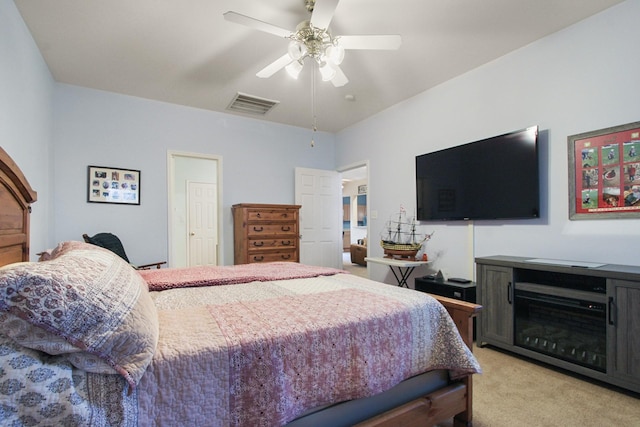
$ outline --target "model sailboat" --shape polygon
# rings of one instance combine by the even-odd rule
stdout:
[[[398,214],[393,216],[386,224],[385,229],[382,234],[380,244],[384,251],[385,257],[392,258],[404,258],[415,259],[416,255],[424,243],[430,239],[433,234],[425,234],[421,239],[416,232],[416,224],[415,217],[409,221],[407,217],[405,209],[401,206]]]

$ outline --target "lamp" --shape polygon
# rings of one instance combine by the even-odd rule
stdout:
[[[293,61],[285,67],[287,71],[293,78],[297,78],[303,67],[305,58],[309,57],[315,60],[318,65],[323,81],[330,81],[338,74],[334,66],[338,66],[344,60],[344,48],[338,44],[338,38],[333,38],[327,29],[317,28],[311,25],[310,21],[303,21],[297,26],[296,31],[290,37],[291,41],[288,47],[288,55]]]

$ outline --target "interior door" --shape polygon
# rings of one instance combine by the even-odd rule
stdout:
[[[300,214],[300,228],[301,232],[300,251],[300,263],[337,268],[342,268],[342,218],[343,212],[342,201],[341,174],[335,171],[301,168],[295,168],[295,203],[301,205]]]
[[[189,266],[217,265],[218,232],[217,227],[217,214],[218,210],[217,203],[217,185],[213,183],[191,182],[187,182],[188,190],[188,224],[187,228],[188,232],[188,252],[187,257]]]

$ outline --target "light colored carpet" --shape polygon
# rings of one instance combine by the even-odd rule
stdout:
[[[546,366],[487,347],[481,348],[475,346],[474,351],[483,370],[483,374],[474,376],[473,389],[473,426],[478,427],[510,427],[514,426],[541,427],[640,427],[640,395],[606,386]],[[452,423],[441,423],[440,427],[450,427]]]
[[[343,269],[349,272],[354,275],[361,277],[368,278],[367,267],[352,263],[350,259],[350,253],[346,251],[343,255]]]

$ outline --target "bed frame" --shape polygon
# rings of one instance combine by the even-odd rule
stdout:
[[[0,146],[0,266],[21,261],[29,261],[29,215],[31,211],[30,205],[37,200],[37,194],[30,186],[20,169],[5,151]],[[472,426],[472,377],[468,376],[462,380],[451,383],[447,386],[374,417],[359,424],[362,427],[384,426],[393,427],[400,425],[405,426],[428,426],[453,418],[455,427]],[[461,301],[434,295],[446,308],[457,326],[465,343],[472,349],[473,335],[473,318],[481,311],[481,306]]]
[[[461,380],[454,382],[443,388],[384,413],[357,425],[361,427],[389,427],[404,426],[408,427],[431,426],[449,419],[453,417],[453,427],[472,426],[472,376],[468,376]],[[473,318],[481,311],[482,306],[475,304],[436,295],[431,295],[444,305],[454,321],[465,343],[471,350],[473,343]]]
[[[0,265],[29,260],[29,215],[31,211],[30,204],[37,200],[37,194],[30,186],[20,169],[6,152],[0,146]]]

